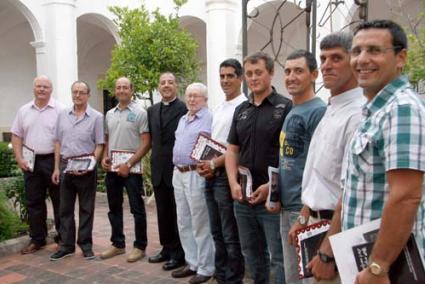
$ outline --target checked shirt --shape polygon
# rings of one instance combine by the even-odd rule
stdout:
[[[395,169],[412,169],[425,172],[425,101],[417,95],[408,82],[406,77],[400,76],[387,85],[368,103],[363,108],[363,119],[353,137],[347,157],[347,167],[345,173],[342,177],[344,183],[342,218],[342,229],[345,230],[381,217],[384,205],[389,196],[389,186],[386,175],[387,171]],[[413,228],[418,244],[424,254],[425,240],[425,202],[424,198],[425,186],[422,185],[422,200],[417,213],[416,221]]]

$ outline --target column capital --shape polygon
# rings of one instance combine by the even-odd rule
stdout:
[[[76,7],[76,1],[78,0],[45,0],[45,1],[44,5],[48,6],[49,5],[65,5],[73,7]]]
[[[212,10],[237,10],[239,6],[239,1],[231,0],[206,0],[206,11],[207,13]]]
[[[33,41],[29,43],[35,48],[36,52],[36,54],[43,54],[47,52],[46,47],[46,42],[44,41]]]

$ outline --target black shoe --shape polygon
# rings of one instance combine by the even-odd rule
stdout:
[[[95,256],[92,250],[90,249],[86,250],[84,250],[83,253],[84,258],[87,260],[91,260],[95,258]]]
[[[187,265],[182,268],[178,270],[172,272],[171,275],[174,278],[182,278],[197,274],[196,273],[196,271],[191,270],[189,265]]]
[[[210,276],[206,276],[198,274],[196,275],[190,279],[189,283],[192,284],[199,284],[208,282],[208,280],[212,277]]]
[[[170,259],[171,258],[167,255],[161,252],[157,254],[148,258],[148,262],[151,263],[158,263],[166,261]]]
[[[53,261],[59,260],[68,256],[70,256],[74,254],[74,251],[68,251],[62,250],[58,250],[58,251],[50,256],[50,260]]]
[[[167,270],[172,270],[185,265],[185,261],[184,259],[180,260],[174,259],[170,259],[162,266],[163,270],[169,271]]]

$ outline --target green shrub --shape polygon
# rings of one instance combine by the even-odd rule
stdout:
[[[17,213],[9,206],[8,202],[4,193],[0,191],[0,241],[2,241],[16,237],[22,234],[27,230],[28,226],[21,221]]]
[[[150,153],[146,154],[142,161],[143,167],[143,180],[145,195],[147,196],[151,196],[153,193],[153,189],[151,181],[151,163],[150,165],[151,159],[151,153],[149,152]]]
[[[28,218],[28,213],[26,205],[25,191],[24,186],[24,179],[21,171],[18,176],[7,178],[2,179],[0,183],[0,192],[4,192],[5,196],[12,202],[13,206],[17,212],[19,212],[20,219],[24,222],[27,222]]]
[[[97,168],[97,186],[96,191],[99,192],[106,192],[105,180],[105,176],[106,174],[102,167],[101,167],[100,163],[98,163]]]
[[[0,142],[0,177],[6,177],[15,176],[19,175],[20,170],[17,165],[15,161],[13,152],[12,150],[8,148],[8,143],[4,142]]]

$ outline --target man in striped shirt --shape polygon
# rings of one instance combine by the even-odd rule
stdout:
[[[425,103],[414,91],[401,72],[407,60],[407,41],[405,33],[399,25],[386,19],[361,23],[355,30],[351,52],[351,65],[358,82],[363,89],[368,101],[363,110],[363,119],[352,140],[347,157],[347,166],[342,175],[344,190],[342,201],[342,211],[334,217],[331,231],[338,227],[346,230],[382,217],[381,226],[369,260],[369,266],[358,274],[356,283],[390,283],[388,276],[389,267],[395,261],[412,231],[415,235],[420,248],[424,253],[425,233],[424,217],[425,211],[423,177],[425,169]]]

